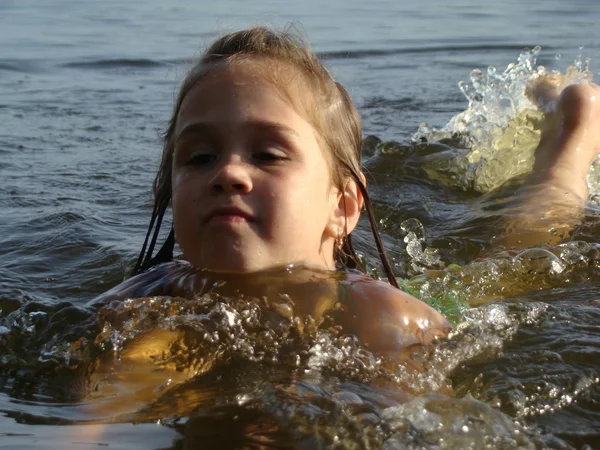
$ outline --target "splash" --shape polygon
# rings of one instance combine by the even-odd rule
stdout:
[[[600,245],[581,241],[573,241],[522,250],[510,249],[497,251],[463,266],[451,264],[442,269],[429,269],[408,280],[401,280],[401,288],[436,307],[442,306],[441,310],[448,314],[455,323],[462,318],[462,312],[467,304],[473,307],[487,304],[496,300],[522,295],[532,290],[552,289],[566,286],[570,283],[595,279],[600,269],[598,257]]]
[[[523,326],[536,327],[546,319],[546,304],[492,304],[474,309],[462,308],[450,340],[416,354],[408,366],[391,362],[362,347],[355,337],[346,335],[328,321],[300,320],[292,314],[293,305],[285,295],[276,302],[211,294],[192,299],[157,297],[134,299],[93,312],[67,304],[49,306],[31,302],[0,318],[0,388],[15,398],[70,401],[51,412],[57,416],[46,419],[74,425],[91,421],[126,423],[155,422],[177,429],[185,442],[208,442],[221,447],[223,436],[236,441],[231,447],[240,447],[254,439],[268,439],[286,445],[316,443],[328,448],[535,448],[535,442],[545,437],[527,429],[493,406],[471,397],[457,398],[450,396],[448,376],[472,362],[498,357]],[[548,272],[560,270],[560,264],[556,259],[520,254],[514,260],[530,261],[538,270]],[[531,400],[512,416],[528,418],[537,401]],[[413,220],[403,226],[420,238],[420,227]],[[568,400],[571,390],[559,393],[555,409]],[[22,413],[20,421],[35,423],[37,419]],[[431,284],[428,293],[436,293]]]
[[[542,47],[537,46],[532,49],[523,49],[516,62],[510,63],[502,73],[490,65],[486,71],[475,69],[471,71],[470,82],[460,81],[458,87],[468,101],[467,109],[453,117],[443,129],[437,129],[426,123],[422,124],[412,138],[415,143],[450,140],[456,144],[451,158],[443,153],[424,158],[424,167],[429,176],[446,184],[464,189],[473,189],[482,193],[490,192],[510,179],[531,171],[533,164],[533,153],[539,141],[544,114],[553,112],[557,104],[551,100],[540,108],[532,103],[526,94],[526,88],[533,81],[543,76],[558,75],[559,71],[549,69],[536,63]],[[566,85],[591,82],[590,58],[585,58],[581,52],[565,70]],[[588,182],[593,199],[600,193],[597,177],[593,176]],[[591,173],[599,171],[597,161],[592,168]]]

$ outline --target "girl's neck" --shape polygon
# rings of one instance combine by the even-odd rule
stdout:
[[[296,264],[284,266],[258,272],[248,273],[217,273],[206,270],[197,269],[186,263],[183,269],[185,273],[175,277],[177,280],[173,295],[188,297],[202,295],[212,292],[225,296],[244,296],[255,297],[260,299],[265,298],[270,301],[276,301],[284,296],[288,296],[301,309],[324,296],[333,298],[337,298],[337,289],[339,282],[345,279],[345,273],[341,271],[331,270]]]

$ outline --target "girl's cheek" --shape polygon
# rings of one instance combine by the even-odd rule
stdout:
[[[173,197],[180,195],[185,192],[190,191],[184,187],[190,182],[189,177],[184,174],[180,172],[173,175],[172,182],[172,189]]]

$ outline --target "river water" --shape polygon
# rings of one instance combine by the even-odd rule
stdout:
[[[569,65],[600,80],[600,5],[596,0],[475,2],[307,1],[286,4],[265,0],[252,2],[136,1],[3,0],[0,7],[0,448],[230,448],[271,444],[284,448],[600,448],[600,267],[599,224],[593,204],[581,224],[560,242],[527,250],[490,251],[489,241],[500,216],[496,189],[531,159],[523,144],[505,150],[489,143],[487,132],[502,134],[515,111],[529,108],[520,89],[541,65],[564,72]],[[160,135],[168,120],[177,88],[192,60],[218,35],[255,24],[282,26],[295,20],[315,49],[358,104],[369,140],[367,165],[378,218],[403,287],[443,310],[457,324],[455,334],[421,362],[427,369],[418,376],[391,369],[356,344],[316,330],[299,337],[287,328],[272,330],[260,318],[250,328],[222,318],[254,315],[253,304],[239,300],[209,299],[197,306],[175,302],[170,310],[148,299],[131,302],[120,316],[103,323],[82,304],[124,280],[138,254],[150,215],[150,186],[159,161]],[[205,333],[207,324],[188,321],[191,316],[212,318],[218,338],[207,347],[213,354],[201,376],[160,384],[168,395],[113,413],[122,391],[98,388],[92,381],[108,357],[118,361],[128,344],[160,322]],[[480,101],[471,107],[457,83],[470,80],[473,69],[481,69],[486,90],[462,89]],[[491,167],[483,178],[465,158],[476,146]],[[364,223],[358,231],[358,248],[369,257],[375,253]],[[122,385],[154,371],[146,366],[121,375]],[[451,118],[464,111],[472,126],[459,130]],[[283,342],[293,343],[302,361],[290,361]],[[514,159],[518,170],[510,173],[493,161]],[[511,99],[510,109],[493,102],[500,90]],[[599,178],[595,166],[588,180],[597,199]],[[251,358],[239,348],[268,349]],[[388,381],[383,388],[370,382],[381,375]],[[73,346],[83,336],[89,347]],[[518,68],[504,72],[511,62]]]

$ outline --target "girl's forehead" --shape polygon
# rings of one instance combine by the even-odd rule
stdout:
[[[281,89],[276,85],[262,77],[254,71],[238,71],[224,70],[208,74],[191,86],[182,101],[177,116],[177,130],[191,120],[208,120],[212,117],[219,121],[232,122],[243,117],[256,119],[260,116],[269,115],[273,121],[278,117],[291,117],[295,116],[303,119],[311,125],[297,110]]]
[[[314,114],[315,100],[307,78],[299,69],[288,63],[265,58],[239,58],[227,62],[219,63],[201,76],[193,83],[183,99],[182,107],[185,103],[190,93],[198,89],[211,88],[211,84],[222,86],[228,84],[235,86],[254,86],[261,89],[273,89],[285,102],[290,104],[296,112],[306,120],[315,125]]]
[[[238,63],[232,66],[221,67],[203,75],[189,89],[182,100],[177,114],[173,138],[177,141],[185,129],[199,128],[199,124],[209,125],[223,130],[241,127],[250,130],[252,126],[266,130],[268,124],[279,124],[281,129],[285,128],[291,134],[316,140],[317,145],[323,153],[321,136],[311,117],[307,117],[303,104],[296,101],[299,97],[288,94],[296,87],[285,89],[270,76],[274,71],[266,69],[264,65]]]

